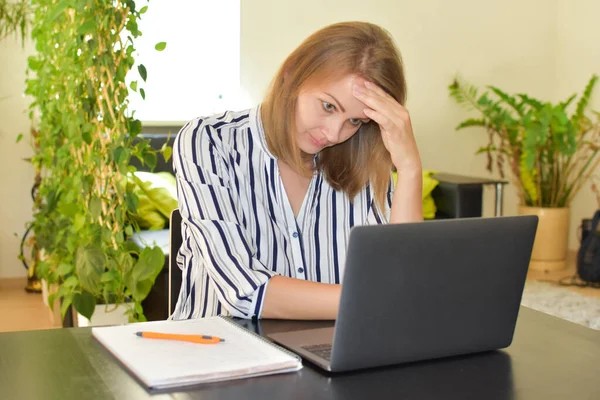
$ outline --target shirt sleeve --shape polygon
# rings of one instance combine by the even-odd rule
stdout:
[[[276,274],[256,259],[250,236],[242,224],[242,209],[230,182],[228,167],[222,145],[218,140],[213,128],[199,120],[190,123],[179,132],[173,147],[173,163],[176,176],[179,206],[183,221],[187,229],[183,229],[183,242],[191,241],[192,258],[191,271],[186,271],[187,285],[193,285],[199,274],[207,273],[222,306],[233,316],[244,318],[260,317],[267,281]]]

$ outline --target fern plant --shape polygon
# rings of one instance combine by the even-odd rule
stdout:
[[[521,205],[540,207],[567,207],[590,177],[600,161],[600,113],[594,111],[588,112],[588,103],[599,77],[593,74],[576,104],[577,93],[557,104],[542,101],[525,94],[511,95],[491,85],[481,94],[478,88],[459,78],[455,79],[449,87],[450,96],[465,109],[478,112],[478,117],[465,119],[457,126],[456,130],[472,127],[483,127],[488,134],[488,143],[475,153],[487,155],[487,169],[492,173],[495,165],[503,179],[508,167],[513,183],[517,188]]]

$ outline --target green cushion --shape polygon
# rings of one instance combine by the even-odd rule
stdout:
[[[431,177],[436,171],[424,170],[423,173],[423,188],[422,199],[423,215],[424,219],[434,219],[437,208],[431,194],[431,193],[438,184],[440,182]],[[395,183],[397,180],[397,174],[395,171],[393,174]]]
[[[135,218],[141,228],[151,230],[164,229],[168,224],[170,213],[178,207],[176,189],[176,181],[174,176],[167,172],[152,173],[140,171],[136,171],[133,175],[128,175],[129,182],[135,185],[134,191],[137,195],[139,199],[137,216],[136,214]]]

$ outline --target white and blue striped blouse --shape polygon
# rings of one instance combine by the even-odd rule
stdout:
[[[341,283],[350,229],[355,225],[377,224],[388,221],[393,189],[390,185],[387,207],[382,214],[377,207],[369,184],[351,201],[344,193],[332,189],[321,173],[315,172],[297,218],[293,212],[280,177],[277,160],[268,150],[261,121],[259,108],[196,119],[182,127],[174,143],[173,160],[176,175],[180,211],[183,218],[182,230],[183,244],[177,255],[177,262],[182,270],[182,286],[172,319],[190,319],[222,314],[246,318],[260,317],[268,280],[275,275],[326,283]]]

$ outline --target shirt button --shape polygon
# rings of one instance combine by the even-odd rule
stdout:
[[[298,234],[299,233],[295,232],[292,234],[293,238],[298,238]]]
[[[303,273],[304,271],[304,269],[303,268],[299,268],[298,271],[299,273]]]

